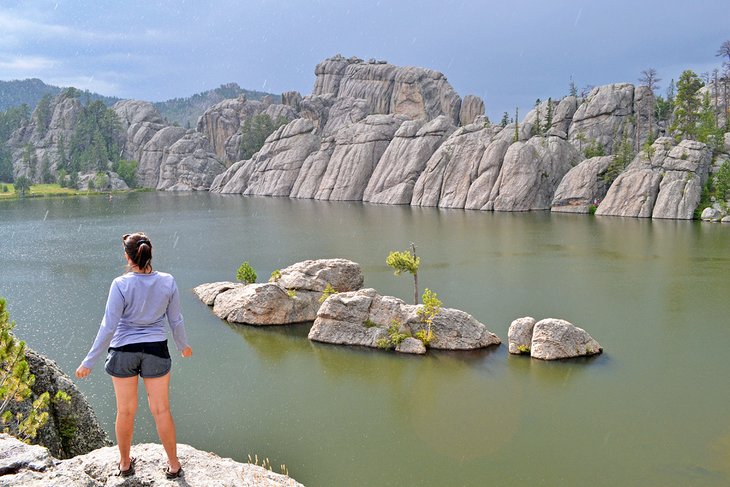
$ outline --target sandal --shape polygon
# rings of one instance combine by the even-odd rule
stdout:
[[[124,477],[129,477],[135,474],[135,466],[136,458],[132,457],[130,461],[130,465],[128,469],[124,470],[123,471],[119,465],[118,466],[118,471],[117,476]]]
[[[171,471],[169,466],[167,466],[164,471],[165,475],[167,479],[174,479],[179,478],[183,476],[183,470],[181,465],[177,471],[173,472]]]

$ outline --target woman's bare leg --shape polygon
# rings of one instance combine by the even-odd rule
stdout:
[[[171,374],[169,373],[161,377],[155,378],[144,378],[144,383],[147,391],[149,406],[154,419],[160,440],[167,454],[170,471],[175,472],[179,470],[180,464],[177,454],[176,446],[176,430],[170,408],[169,399],[169,386]]]
[[[138,379],[136,375],[132,377],[124,378],[112,377],[116,397],[117,411],[115,426],[115,430],[120,456],[120,469],[125,470],[129,469],[131,459],[130,454],[131,447],[134,429],[134,420],[137,408],[137,391]]]

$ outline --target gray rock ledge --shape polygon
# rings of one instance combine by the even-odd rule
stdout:
[[[228,458],[222,458],[212,453],[204,452],[184,444],[178,444],[178,454],[184,469],[184,475],[180,482],[166,480],[163,469],[166,465],[166,457],[162,446],[157,444],[141,444],[132,446],[132,456],[137,458],[135,475],[125,479],[117,476],[118,448],[106,447],[66,460],[55,460],[45,447],[24,444],[10,435],[0,434],[0,487],[20,486],[33,487],[94,487],[127,485],[140,486],[158,486],[182,485],[216,487],[294,487],[303,485],[288,476],[275,473],[260,466],[237,462]]]
[[[533,317],[525,317],[514,320],[508,330],[509,352],[513,354],[530,354],[531,357],[544,360],[553,360],[598,354],[602,352],[601,345],[584,330],[564,320],[550,318],[544,319],[536,323]]]

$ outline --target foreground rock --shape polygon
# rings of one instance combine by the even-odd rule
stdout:
[[[277,325],[299,323],[312,321],[316,318],[322,296],[328,285],[338,292],[344,292],[360,289],[364,280],[359,264],[345,259],[321,259],[300,262],[281,270],[279,279],[275,282],[259,283],[246,285],[229,282],[219,282],[200,285],[193,289],[195,293],[206,305],[213,306],[213,312],[220,318],[233,323],[260,325]]]
[[[336,294],[331,296],[322,304],[308,336],[310,340],[334,344],[379,347],[379,341],[388,339],[388,328],[395,325],[400,333],[415,335],[420,331],[427,331],[427,326],[418,315],[418,309],[422,306],[410,305],[395,297],[379,295],[374,289],[363,289],[358,291]],[[501,343],[498,337],[487,330],[486,326],[463,311],[448,308],[442,310],[435,318],[432,327],[434,337],[429,346],[434,349],[463,350],[482,348]],[[405,339],[396,350],[407,353],[424,353],[425,349],[415,344],[413,340]]]
[[[35,376],[35,382],[31,389],[32,393],[30,397],[20,403],[10,402],[7,409],[13,413],[20,412],[26,416],[32,409],[32,402],[46,391],[52,398],[61,390],[70,397],[70,401],[51,401],[48,409],[49,417],[45,425],[39,430],[33,443],[47,447],[57,458],[66,458],[91,451],[111,444],[86,399],[67,375],[50,359],[26,347],[26,357],[30,372]],[[18,432],[13,427],[11,433]]]
[[[184,444],[178,444],[178,454],[184,469],[184,477],[177,481],[166,480],[163,471],[167,459],[161,445],[153,444],[133,445],[131,454],[137,458],[135,475],[125,479],[117,476],[118,448],[107,447],[67,460],[55,460],[45,447],[27,445],[8,435],[0,434],[0,487],[11,486],[46,487],[93,487],[126,485],[143,486],[170,485],[251,487],[266,486],[302,486],[290,477],[278,474],[256,465],[240,463],[228,458],[223,458],[211,453],[203,452]]]
[[[550,318],[542,320],[536,323],[533,317],[524,317],[513,321],[508,331],[509,347],[509,352],[513,354],[525,354],[529,353],[531,357],[546,360],[553,360],[592,355],[601,353],[602,349],[598,342],[591,337],[586,331],[564,320]]]

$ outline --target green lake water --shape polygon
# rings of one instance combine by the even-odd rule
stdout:
[[[120,235],[142,229],[152,237],[155,269],[171,272],[178,281],[193,358],[174,360],[172,402],[180,442],[244,462],[249,454],[288,466],[289,474],[307,486],[479,486],[484,485],[605,486],[730,486],[730,225],[537,213],[511,214],[200,194],[137,193],[117,196],[0,202],[0,296],[6,297],[17,334],[71,375],[91,345],[101,319],[110,281],[124,270]],[[261,282],[274,270],[304,259],[342,257],[361,263],[367,287],[408,300],[412,297],[411,276],[395,277],[384,262],[389,250],[405,250],[413,240],[423,261],[418,281],[436,292],[445,305],[469,312],[503,340],[503,345],[475,352],[433,352],[421,357],[308,342],[308,325],[262,328],[228,325],[191,293],[201,283],[234,279],[237,267],[246,259],[256,268]],[[523,316],[563,318],[585,329],[604,346],[605,354],[589,359],[546,362],[508,355],[506,343],[510,321]],[[77,381],[113,439],[114,399],[110,380],[99,364],[89,379]],[[135,442],[158,441],[145,404],[137,419]]]

